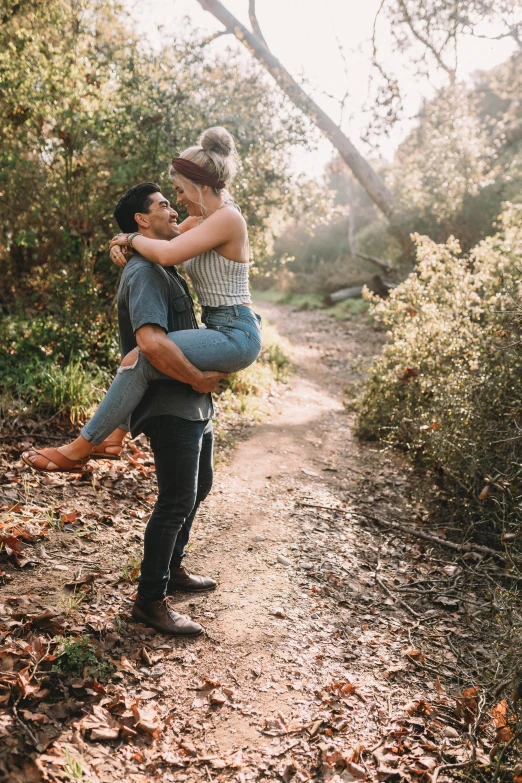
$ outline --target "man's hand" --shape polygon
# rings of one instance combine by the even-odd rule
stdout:
[[[213,392],[218,384],[221,378],[228,378],[230,374],[216,372],[214,371],[202,371],[202,379],[196,383],[192,383],[192,387],[196,392],[203,393]]]
[[[164,331],[159,325],[147,324],[136,330],[136,339],[138,346],[150,363],[159,370],[172,378],[188,384],[197,392],[206,393],[214,390],[220,378],[227,378],[228,374],[211,371],[201,371],[191,364],[177,345],[167,337]]]

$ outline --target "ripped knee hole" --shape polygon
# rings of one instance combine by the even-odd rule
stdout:
[[[116,372],[119,373],[135,368],[138,362],[140,353],[140,348],[135,348],[124,357],[120,366]]]

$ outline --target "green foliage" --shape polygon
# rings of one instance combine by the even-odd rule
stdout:
[[[82,418],[99,398],[116,366],[117,348],[113,313],[119,270],[108,260],[107,243],[117,229],[111,214],[118,197],[129,187],[142,180],[156,180],[170,199],[174,193],[167,169],[175,152],[194,143],[202,130],[214,124],[224,124],[235,136],[243,164],[233,191],[249,223],[251,244],[256,255],[262,255],[266,242],[268,220],[275,207],[284,209],[289,191],[288,156],[292,143],[305,143],[305,126],[295,110],[282,112],[281,98],[274,94],[261,68],[231,52],[215,56],[196,31],[183,31],[189,42],[170,40],[154,51],[137,33],[118,0],[7,0],[3,7],[0,31],[0,111],[4,120],[0,133],[0,281],[2,316],[0,323],[0,404],[4,413],[10,409],[45,415],[66,414],[74,421]]]
[[[365,314],[369,308],[369,304],[366,300],[361,298],[362,299],[349,299],[339,302],[332,306],[327,308],[325,312],[329,315],[337,320],[347,320],[355,316],[359,316]]]
[[[501,232],[480,243],[467,257],[453,238],[440,246],[425,237],[416,237],[418,265],[415,272],[383,301],[375,300],[371,314],[388,329],[388,343],[373,366],[361,400],[357,427],[359,436],[377,438],[405,449],[411,457],[440,476],[454,512],[460,519],[471,516],[497,533],[520,534],[521,530],[518,502],[522,489],[519,424],[521,419],[520,390],[522,379],[522,363],[515,351],[504,349],[498,344],[502,335],[509,339],[513,305],[509,288],[518,289],[517,277],[522,258],[522,207],[510,207],[503,216]]]
[[[454,231],[454,226],[465,201],[474,200],[486,182],[488,139],[473,105],[472,96],[467,88],[459,87],[440,91],[436,98],[425,106],[418,125],[401,147],[390,181],[394,192],[406,214],[416,226],[418,231],[424,231],[424,226],[437,226],[437,235],[445,238]]]
[[[96,654],[97,648],[89,642],[88,637],[83,636],[79,639],[72,637],[64,637],[59,643],[57,663],[53,664],[52,671],[59,673],[73,674],[82,677],[91,677],[98,680],[103,679],[110,675],[114,667],[110,663],[101,661]]]
[[[324,295],[341,288],[361,284],[369,279],[376,270],[375,265],[359,257],[352,258],[349,237],[349,213],[351,217],[357,250],[375,256],[395,259],[400,253],[399,249],[394,247],[387,224],[377,219],[375,208],[362,187],[353,179],[344,163],[337,158],[327,167],[324,185],[303,183],[291,214],[274,243],[274,276],[281,290],[298,294],[314,294]]]
[[[4,377],[2,384],[4,391],[0,395],[0,411],[2,415],[21,410],[45,416],[61,414],[74,423],[84,420],[96,404],[102,399],[105,388],[110,384],[108,375],[94,365],[84,365],[79,361],[72,361],[64,367],[46,361],[32,363],[22,368],[19,374]]]
[[[170,39],[160,51],[150,49],[127,19],[121,3],[111,0],[28,0],[8,3],[0,27],[0,111],[4,120],[0,134],[0,224],[1,288],[6,294],[1,304],[12,312],[13,303],[66,318],[71,314],[94,312],[106,317],[111,313],[118,272],[107,256],[107,242],[116,229],[111,213],[118,198],[129,186],[145,180],[157,180],[169,198],[174,195],[167,168],[175,152],[195,142],[200,132],[214,123],[227,126],[236,137],[243,166],[233,192],[249,223],[252,246],[258,255],[264,247],[269,217],[275,205],[285,205],[290,182],[287,163],[289,147],[295,142],[305,142],[305,126],[295,110],[281,112],[281,97],[275,96],[260,67],[246,63],[235,53],[214,56],[194,30],[188,43]]]
[[[522,80],[522,56],[518,54],[490,71],[477,74],[472,89],[465,85],[457,85],[441,89],[435,97],[424,105],[417,125],[399,148],[388,178],[388,183],[396,198],[398,206],[396,222],[406,233],[415,232],[428,235],[437,242],[444,242],[451,234],[458,239],[464,252],[469,252],[480,240],[494,232],[496,219],[505,200],[518,200],[522,183],[522,143],[520,102],[518,97]]]
[[[291,364],[287,353],[278,338],[278,335],[274,334],[271,336],[265,337],[263,350],[260,356],[259,361],[269,367],[275,380],[279,382],[286,380],[290,370]]]
[[[127,563],[123,567],[121,577],[124,582],[137,583],[140,573],[141,567],[141,553],[133,553],[128,559]]]
[[[334,290],[367,282],[376,270],[375,266],[357,256],[353,259],[350,252],[348,215],[351,214],[354,243],[357,252],[388,260],[404,275],[410,272],[415,262],[415,248],[407,239],[411,233],[425,234],[439,243],[454,235],[466,253],[480,241],[496,231],[495,222],[504,201],[518,201],[522,186],[522,115],[519,97],[522,80],[522,55],[518,53],[490,71],[475,74],[473,85],[456,83],[441,89],[423,105],[415,125],[398,149],[392,164],[376,164],[396,198],[395,214],[391,225],[377,214],[363,189],[352,179],[338,158],[327,167],[324,186],[304,192],[303,204],[293,209],[294,220],[287,223],[274,244],[276,278],[281,288],[296,293],[328,293]],[[308,210],[306,201],[311,199],[313,206]],[[313,220],[313,209],[321,219]]]
[[[101,316],[65,324],[56,318],[39,316],[31,320],[15,316],[6,316],[0,323],[0,410],[4,416],[10,411],[22,411],[47,416],[62,415],[74,422],[83,419],[103,395],[104,389],[110,384],[110,374],[105,367],[116,367],[117,347],[115,341],[115,328],[108,329]]]
[[[279,304],[285,304],[290,305],[299,310],[317,309],[322,307],[322,297],[317,294],[311,293],[294,293],[291,291],[282,291],[278,288],[272,288],[262,291],[255,291],[254,295],[256,299],[272,302]]]
[[[255,291],[255,299],[293,306],[297,311],[323,309],[330,316],[338,320],[347,320],[353,316],[360,315],[367,312],[369,308],[368,302],[363,299],[347,299],[332,306],[326,307],[324,301],[324,297],[313,293],[294,293],[290,291],[285,292],[275,288],[273,288],[262,291]]]

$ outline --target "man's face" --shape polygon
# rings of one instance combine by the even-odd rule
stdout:
[[[144,235],[150,238],[168,240],[172,239],[180,234],[179,228],[177,222],[178,213],[171,207],[169,201],[159,192],[150,195],[152,202],[147,213],[138,213],[140,219],[137,220],[140,232]]]

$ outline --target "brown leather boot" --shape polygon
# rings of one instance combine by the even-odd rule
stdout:
[[[203,629],[202,626],[188,618],[174,611],[169,608],[165,599],[154,601],[146,601],[142,599],[137,595],[132,611],[132,616],[134,620],[145,624],[154,628],[161,633],[177,636],[196,636],[202,633]]]
[[[182,565],[175,567],[171,567],[170,573],[170,577],[167,588],[167,595],[177,591],[196,592],[198,593],[211,591],[215,589],[217,585],[216,581],[210,577],[196,575],[190,574]]]

